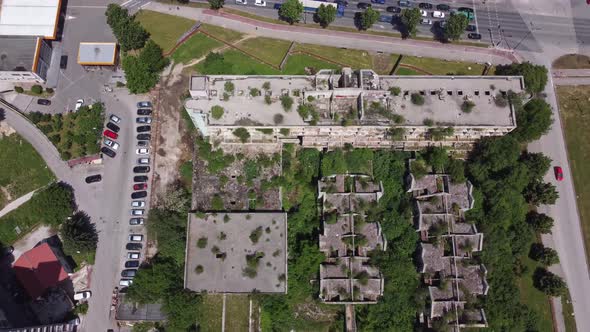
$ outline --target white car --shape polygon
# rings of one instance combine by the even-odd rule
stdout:
[[[104,144],[109,147],[113,149],[113,150],[117,150],[119,146],[119,143],[113,141],[109,139],[105,138],[104,140]]]
[[[437,18],[445,18],[445,14],[443,12],[439,11],[435,11],[432,13],[432,17]]]
[[[75,105],[75,111],[77,111],[81,108],[80,107],[84,105],[84,100],[82,99],[78,99]]]
[[[428,15],[427,11],[423,10],[420,10],[420,13],[422,17],[427,17]]]
[[[432,25],[432,20],[428,19],[422,19],[420,23],[424,25]]]
[[[137,158],[137,163],[141,165],[146,165],[150,163],[150,159],[148,158],[139,158],[138,160]]]
[[[266,1],[262,0],[255,0],[255,6],[266,6]]]
[[[115,123],[120,123],[121,119],[117,116],[113,114],[111,114],[110,117],[110,121],[114,122]]]
[[[90,298],[92,294],[91,291],[81,291],[83,292],[78,292],[74,294],[74,300],[79,301],[86,300]]]
[[[132,201],[131,206],[132,207],[144,207],[145,205],[145,201]]]
[[[150,151],[148,150],[150,149],[144,148],[138,148],[140,149],[136,149],[136,154],[141,155],[148,155]]]
[[[238,4],[247,5],[247,0],[236,0],[235,3]]]
[[[129,241],[137,242],[141,242],[143,239],[143,235],[139,234],[130,234],[129,237]]]
[[[140,216],[144,215],[144,209],[132,209],[132,215],[135,215]]]
[[[125,287],[129,287],[133,282],[133,280],[131,279],[121,279],[119,285],[120,286]]]
[[[128,252],[127,257],[127,259],[139,259],[140,257],[140,253],[138,252]]]

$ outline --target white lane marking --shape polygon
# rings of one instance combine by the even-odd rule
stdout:
[[[124,7],[129,3],[135,0],[129,0],[127,1],[122,4],[121,3],[121,7]]]
[[[151,2],[151,1],[144,4],[141,6],[140,5],[140,9],[142,9],[147,6],[151,3]]]

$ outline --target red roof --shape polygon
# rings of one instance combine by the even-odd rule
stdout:
[[[14,264],[13,268],[18,279],[27,291],[31,298],[35,299],[42,295],[48,288],[56,285],[69,277],[50,247],[46,242],[40,245],[22,254]]]

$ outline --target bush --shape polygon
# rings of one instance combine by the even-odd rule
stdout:
[[[77,304],[74,309],[74,314],[79,315],[86,315],[88,311],[89,307],[89,306],[88,302],[83,302]]]
[[[247,129],[242,127],[236,129],[232,132],[234,136],[238,137],[242,143],[245,143],[249,140],[250,136],[250,135]]]
[[[213,118],[217,120],[221,119],[224,113],[224,108],[218,105],[216,105],[211,108],[211,114]]]
[[[202,237],[197,240],[197,247],[201,249],[207,248],[206,247],[208,243],[208,238],[206,237]]]
[[[426,126],[430,127],[434,125],[434,121],[432,119],[428,118],[427,118],[423,120],[423,124]]]
[[[389,88],[390,95],[391,94],[395,96],[399,96],[401,92],[401,88],[396,86]]]
[[[265,103],[268,105],[272,104],[272,100],[270,95],[265,95]]]
[[[55,93],[54,92],[54,89],[52,88],[47,88],[45,89],[46,93],[51,94]]]
[[[222,210],[224,209],[224,205],[223,200],[220,196],[216,194],[212,199],[211,206],[212,209],[215,210]]]
[[[224,5],[224,0],[208,0],[209,4],[211,9],[217,10],[222,8]]]
[[[267,81],[263,83],[262,88],[262,89],[266,90],[270,90],[271,86],[270,82]]]
[[[283,123],[284,117],[282,114],[278,113],[276,113],[273,117],[273,121],[275,125],[281,124]]]
[[[233,94],[235,90],[235,85],[230,81],[226,81],[224,85],[224,91],[228,93]]]
[[[293,103],[293,98],[288,95],[285,94],[280,97],[281,104],[284,110],[288,112],[289,111],[291,110]]]
[[[420,106],[424,105],[424,97],[418,93],[412,93],[411,96],[411,102],[415,105]]]
[[[466,113],[471,113],[474,107],[475,107],[475,103],[471,101],[465,100],[461,106],[461,110]]]
[[[24,89],[23,88],[19,86],[15,86],[14,89],[15,92],[19,93],[23,93],[24,91]]]
[[[43,90],[43,88],[39,85],[33,85],[31,88],[31,92],[38,95],[42,94]]]
[[[195,269],[195,273],[198,274],[200,274],[204,272],[204,269],[202,265],[197,265]]]
[[[249,96],[256,97],[261,95],[259,94],[261,94],[259,89],[255,88],[250,88],[249,94],[251,95]]]

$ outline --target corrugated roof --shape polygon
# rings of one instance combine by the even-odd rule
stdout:
[[[61,4],[61,0],[2,0],[0,8],[0,35],[7,36],[38,36],[53,39],[55,37]]]
[[[44,243],[22,254],[14,264],[13,268],[18,279],[27,291],[31,298],[35,299],[43,294],[47,288],[51,287],[68,278],[68,275],[47,243]]]
[[[78,59],[78,63],[82,65],[112,65],[115,63],[116,53],[117,46],[116,43],[80,43],[79,48]]]

